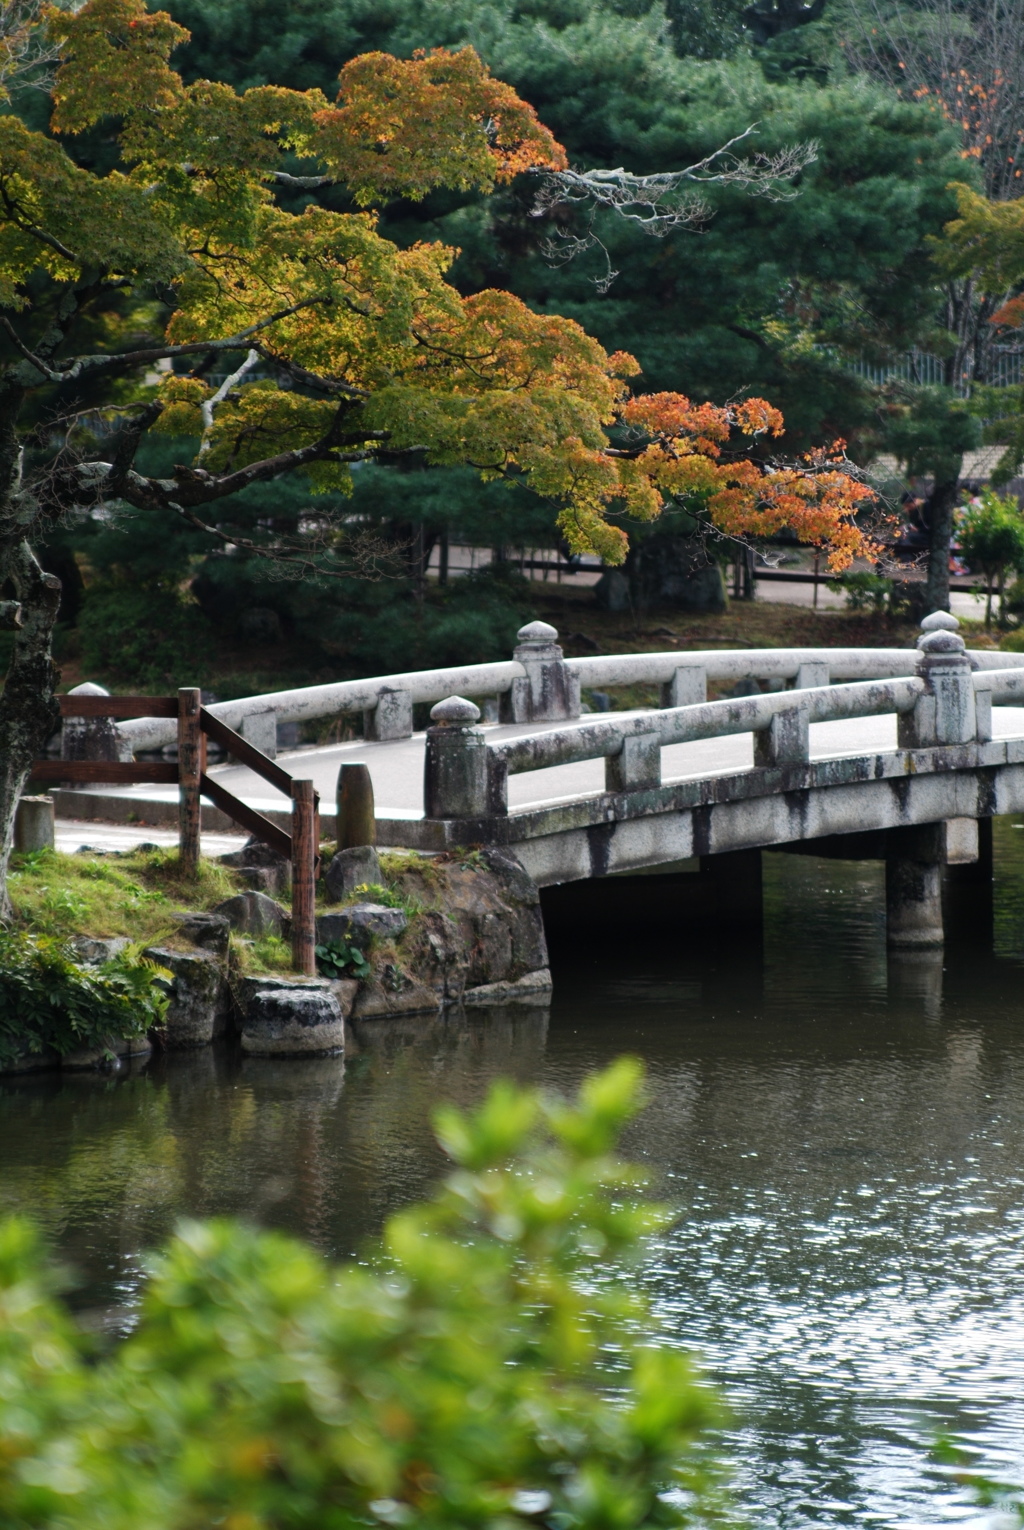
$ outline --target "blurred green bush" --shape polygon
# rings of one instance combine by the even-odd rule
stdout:
[[[499,1083],[475,1115],[442,1109],[435,1126],[456,1167],[432,1200],[391,1218],[377,1259],[331,1268],[312,1250],[283,1236],[224,1222],[186,1225],[151,1266],[133,1334],[96,1359],[58,1298],[37,1235],[23,1219],[0,1226],[0,1524],[8,1530],[87,1526],[112,1530],[221,1526],[228,1530],[401,1526],[615,1530],[707,1522],[721,1512],[716,1399],[684,1355],[654,1341],[651,1310],[624,1270],[665,1214],[641,1198],[644,1176],[612,1156],[619,1130],[638,1107],[640,1065],[623,1060],[585,1081],[574,1104]]]

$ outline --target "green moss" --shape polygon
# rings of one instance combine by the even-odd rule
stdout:
[[[436,883],[439,879],[439,860],[437,856],[409,850],[387,850],[380,853],[379,858],[382,871],[389,884],[408,873],[416,873],[429,883]]]

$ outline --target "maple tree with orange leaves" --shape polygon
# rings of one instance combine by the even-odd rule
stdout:
[[[570,546],[621,563],[628,543],[617,517],[653,519],[670,496],[697,503],[731,536],[783,528],[825,547],[836,569],[867,546],[854,517],[869,494],[834,454],[793,467],[773,467],[751,451],[783,430],[780,414],[760,399],[718,408],[674,395],[634,396],[637,362],[626,353],[609,354],[571,319],[536,313],[506,291],[461,296],[445,277],[456,252],[433,242],[402,249],[380,236],[373,207],[397,195],[418,200],[437,187],[488,190],[525,170],[561,171],[565,153],[532,111],[468,49],[419,54],[409,61],[371,53],[345,64],[333,104],[320,92],[261,86],[243,93],[202,79],[186,87],[168,59],[187,33],[164,12],[147,12],[142,0],[89,0],[76,12],[47,7],[25,24],[57,58],[49,138],[11,114],[0,118],[0,581],[13,591],[0,617],[14,633],[14,653],[0,705],[0,872],[7,862],[16,797],[56,715],[49,641],[61,592],[31,550],[33,531],[110,501],[161,511],[223,543],[239,540],[217,524],[216,504],[249,485],[298,472],[317,490],[346,490],[355,464],[415,454],[435,464],[471,464],[485,479],[512,479],[561,504],[560,525]],[[80,348],[114,293],[161,303],[168,322],[150,344]],[[347,186],[360,211],[284,211],[275,193],[307,179],[294,173],[295,156],[313,184],[325,178]],[[118,119],[120,164],[104,176],[80,167],[59,141]],[[160,478],[138,470],[137,449],[149,431],[199,437],[195,459]],[[75,396],[99,384],[109,391],[85,435]],[[26,408],[33,458],[45,460],[35,478],[25,472]],[[274,556],[313,568],[311,553],[295,546]]]

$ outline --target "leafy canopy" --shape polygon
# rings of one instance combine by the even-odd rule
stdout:
[[[519,482],[562,505],[560,526],[571,547],[622,561],[627,539],[608,514],[652,519],[669,496],[685,496],[734,533],[790,526],[802,537],[828,544],[835,567],[864,545],[852,519],[866,493],[830,455],[776,471],[756,466],[750,449],[782,433],[782,417],[761,399],[715,409],[671,392],[632,400],[627,382],[639,369],[627,352],[609,353],[572,320],[536,310],[495,288],[464,297],[446,280],[455,250],[419,240],[403,250],[382,236],[372,206],[399,195],[416,200],[440,188],[486,191],[520,173],[557,174],[565,154],[528,105],[493,77],[472,50],[422,52],[407,61],[372,52],[345,64],[334,104],[319,91],[259,85],[239,95],[229,86],[201,80],[186,85],[169,64],[170,52],[187,34],[163,12],[148,13],[141,0],[89,0],[76,12],[48,9],[45,21],[58,56],[51,127],[69,140],[117,118],[120,165],[103,176],[80,166],[62,145],[12,116],[0,119],[0,303],[23,322],[7,329],[20,355],[17,377],[36,389],[133,371],[161,356],[208,358],[193,374],[170,373],[157,388],[136,383],[114,451],[52,480],[66,501],[93,504],[116,497],[143,508],[163,508],[218,536],[199,509],[250,485],[299,469],[316,490],[348,490],[351,463],[398,455],[442,465],[469,464],[485,477]],[[153,293],[171,310],[165,336],[146,351],[69,356],[63,343],[45,354],[46,303],[37,319],[25,312],[42,272],[55,290],[52,305],[83,304],[95,289]],[[200,438],[197,458],[165,479],[144,476],[132,466],[139,438],[148,428]],[[318,204],[288,211],[279,197],[307,183],[343,186],[364,211],[342,212]],[[220,388],[206,378],[218,350],[237,368]]]
[[[585,1081],[573,1104],[499,1083],[476,1113],[439,1110],[435,1126],[456,1167],[432,1200],[390,1218],[376,1259],[331,1269],[316,1253],[290,1239],[222,1222],[186,1225],[151,1266],[135,1329],[107,1358],[89,1365],[81,1335],[49,1292],[37,1242],[26,1223],[10,1220],[0,1233],[0,1521],[11,1527],[101,1527],[114,1530],[222,1523],[234,1530],[337,1530],[347,1526],[512,1527],[530,1522],[547,1530],[624,1530],[708,1522],[717,1508],[710,1431],[718,1419],[717,1403],[683,1354],[652,1342],[653,1318],[643,1298],[620,1278],[644,1236],[663,1224],[665,1213],[638,1198],[644,1177],[612,1156],[618,1133],[638,1104],[639,1066],[627,1058]]]
[[[958,525],[958,541],[963,554],[971,565],[980,569],[992,580],[1009,570],[1024,568],[1024,519],[1016,497],[1000,495],[987,487],[967,507]]]

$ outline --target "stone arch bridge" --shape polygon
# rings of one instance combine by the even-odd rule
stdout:
[[[311,775],[327,801],[333,794],[340,764],[366,763],[375,789],[378,844],[437,851],[479,842],[512,848],[541,889],[560,888],[629,880],[635,895],[641,876],[700,874],[701,902],[740,912],[760,898],[759,851],[777,849],[886,860],[889,941],[906,946],[937,944],[943,939],[940,891],[945,867],[952,878],[984,878],[991,816],[1024,810],[1024,667],[1016,654],[966,650],[954,617],[939,612],[927,618],[915,649],[847,648],[681,651],[565,659],[554,629],[538,621],[523,628],[511,661],[348,681],[214,704],[210,710],[269,754],[285,725],[363,713],[363,740],[291,749],[286,760],[293,775]],[[58,810],[78,816],[169,818],[176,810],[171,792],[137,789],[58,792]],[[267,789],[239,765],[213,767],[232,791],[287,824],[288,807],[259,795]],[[123,751],[169,746],[172,723],[140,718],[119,725]],[[584,714],[580,692],[603,705],[614,688],[645,688],[642,706]],[[203,806],[207,828],[220,826],[213,806]]]

